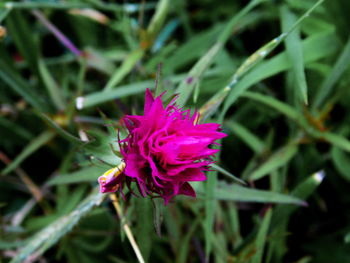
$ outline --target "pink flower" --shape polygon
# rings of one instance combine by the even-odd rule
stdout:
[[[150,195],[154,194],[163,198],[166,205],[173,196],[182,194],[194,197],[196,196],[195,192],[188,182],[195,181],[202,181],[207,180],[204,171],[208,170],[210,164],[213,163],[212,158],[219,150],[210,147],[215,144],[215,141],[226,136],[225,133],[219,132],[221,125],[214,123],[198,124],[198,111],[191,115],[190,109],[185,110],[176,106],[174,99],[168,106],[164,107],[161,99],[162,95],[154,98],[149,89],[147,89],[145,95],[144,115],[127,115],[122,119],[129,133],[127,137],[120,141],[122,154],[126,165],[123,173],[116,176],[115,177],[110,169],[109,174],[100,177],[99,180],[101,188],[101,192],[113,192],[125,181],[129,184],[130,182],[135,181],[142,196]]]

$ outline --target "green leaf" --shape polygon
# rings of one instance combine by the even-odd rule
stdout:
[[[350,36],[344,48],[338,58],[330,73],[322,83],[320,87],[317,91],[314,103],[313,104],[313,109],[316,109],[320,107],[324,102],[327,97],[332,91],[335,85],[343,74],[348,68],[350,63]]]
[[[213,230],[216,208],[217,200],[216,202],[215,196],[217,193],[216,189],[217,183],[217,172],[211,170],[208,174],[208,179],[205,184],[205,209],[204,228],[205,250],[206,259],[207,257],[208,259],[212,250]]]
[[[253,263],[258,263],[262,262],[263,257],[263,253],[267,237],[268,232],[270,225],[272,214],[272,210],[270,207],[266,212],[263,219],[256,238],[255,245],[256,251],[253,256],[250,262]]]
[[[57,220],[47,227],[43,229],[36,234],[28,240],[28,242],[10,262],[11,263],[20,263],[27,259],[32,255],[38,256],[42,254],[61,239],[63,236],[73,229],[74,226],[77,225],[81,218],[90,212],[95,206],[100,204],[106,195],[100,194],[96,188],[89,196],[80,203],[76,209],[67,215],[63,216]]]
[[[116,85],[120,83],[123,79],[134,67],[138,61],[142,58],[144,54],[144,50],[140,49],[137,49],[129,54],[122,64],[117,70],[118,71],[114,72],[111,78],[106,85],[104,89],[104,91],[108,91],[115,88]]]
[[[5,8],[4,9],[0,9],[0,23],[7,17],[11,10],[12,9]]]
[[[57,133],[58,134],[67,140],[75,144],[83,144],[87,142],[82,141],[78,138],[61,128],[60,126],[46,115],[42,113],[38,113],[38,116],[48,124],[48,126],[55,130]]]
[[[46,111],[47,107],[44,104],[40,98],[42,96],[40,96],[34,92],[33,91],[28,83],[15,71],[10,67],[12,66],[7,65],[4,60],[0,60],[0,77],[3,81],[26,101],[32,106],[38,110],[42,111]]]
[[[258,154],[262,153],[265,148],[265,146],[264,142],[257,137],[257,136],[252,133],[246,128],[240,124],[236,122],[230,121],[226,122],[225,123],[225,127],[226,126],[230,129],[233,134],[239,138],[245,143],[257,154]]]
[[[190,241],[194,233],[200,222],[200,218],[198,217],[193,221],[192,220],[191,225],[185,236],[183,238],[181,242],[179,250],[176,256],[177,256],[177,258],[176,263],[185,263],[189,261],[187,260],[190,248]]]
[[[223,115],[228,109],[237,99],[244,91],[260,81],[267,78],[275,75],[291,68],[291,65],[288,59],[286,52],[282,52],[282,53],[262,63],[244,76],[240,81],[230,83],[236,83],[234,87],[231,90],[231,92],[226,99],[224,105],[224,109],[222,113]],[[302,41],[303,50],[304,58],[304,62],[307,63],[313,62],[325,57],[326,57],[334,51],[336,47],[336,43],[332,33],[327,32],[327,33],[316,35],[308,38]]]
[[[2,170],[1,174],[5,175],[6,174],[12,171],[18,167],[23,161],[40,148],[49,142],[55,135],[56,134],[51,131],[45,131],[37,137],[31,141],[13,161],[3,170]]]
[[[220,184],[215,190],[213,197],[218,200],[245,202],[270,203],[292,204],[297,205],[305,205],[305,202],[293,196],[283,194],[275,192],[263,190],[254,189],[240,186],[236,184]]]
[[[272,97],[254,92],[250,92],[246,91],[240,96],[247,98],[258,101],[269,106],[270,107],[285,115],[291,119],[295,121],[301,120],[299,119],[304,117],[303,116],[297,112],[294,108],[285,103],[278,100]]]
[[[19,51],[29,65],[31,70],[36,74],[38,70],[38,56],[39,52],[37,43],[35,41],[33,32],[29,26],[29,23],[25,20],[26,16],[22,12],[15,10],[13,10],[6,20],[9,31]]]
[[[329,132],[323,132],[321,133],[320,134],[320,138],[321,138],[327,141],[333,145],[347,152],[350,152],[350,141],[341,135]]]
[[[72,183],[92,182],[96,181],[97,183],[97,178],[103,174],[107,169],[104,167],[93,166],[91,167],[87,167],[75,172],[64,174],[60,174],[56,176],[48,181],[48,185],[73,184]]]
[[[133,13],[138,12],[142,7],[142,10],[146,10],[155,8],[153,3],[137,4],[139,3],[133,4],[125,4],[107,3],[103,2],[95,1],[91,4],[82,2],[64,2],[52,1],[40,0],[38,1],[30,1],[22,2],[8,1],[0,3],[0,8],[13,9],[36,9],[40,8],[51,9],[63,9],[61,10],[69,9],[73,9],[78,8],[76,9],[92,8],[96,7],[100,9],[108,11]]]
[[[323,180],[325,176],[325,174],[322,170],[313,174],[304,180],[295,187],[291,193],[291,196],[305,200],[314,192]],[[295,206],[278,206],[275,210],[272,223],[273,225],[282,223],[284,220],[288,220],[289,216],[297,209]]]
[[[343,151],[337,147],[333,146],[331,152],[332,161],[335,167],[338,171],[339,173],[345,180],[350,181],[350,157]]]
[[[33,134],[26,129],[26,128],[19,124],[17,124],[7,119],[0,116],[0,126],[2,126],[4,130],[5,129],[9,130],[10,132],[16,136],[18,136],[28,140],[32,138],[33,136]]]
[[[346,243],[350,243],[350,232],[346,234],[344,238],[344,242]]]
[[[290,143],[277,151],[272,155],[271,155],[269,159],[261,165],[249,175],[247,176],[251,180],[257,180],[262,178],[263,177],[284,166],[292,159],[297,152],[298,150],[298,145],[294,143]]]
[[[225,175],[229,178],[241,184],[246,185],[246,182],[245,182],[241,179],[235,176],[226,170],[216,164],[211,164],[211,167],[217,171]]]
[[[140,93],[145,91],[147,87],[148,88],[151,88],[150,89],[154,87],[154,81],[145,81],[143,82],[135,83],[127,85],[121,86],[112,90],[93,93],[82,97],[78,97],[76,101],[76,106],[78,110],[82,110],[81,109],[90,107],[95,106],[104,102]]]
[[[240,20],[243,17],[257,5],[265,0],[252,0],[249,4],[236,15],[232,17],[230,21],[226,25],[215,44],[201,57],[191,69],[188,74],[186,78],[184,78],[177,88],[176,93],[180,95],[177,100],[177,104],[181,106],[185,104],[193,90],[202,78],[204,73],[209,67],[218,53],[223,47],[229,38],[234,28]]]
[[[286,52],[289,60],[292,66],[292,70],[296,84],[298,92],[295,94],[300,94],[298,98],[302,99],[305,104],[308,104],[307,86],[305,74],[304,69],[304,61],[299,29],[297,27],[293,32],[292,31],[286,39],[285,38]],[[282,23],[282,30],[285,32],[295,24],[297,20],[294,14],[290,11],[286,5],[283,5],[280,10],[280,16]]]
[[[224,89],[218,92],[201,107],[199,111],[200,115],[200,122],[203,122],[211,116],[216,111],[223,101],[229,92],[231,90],[227,88],[228,89]]]
[[[148,26],[147,31],[148,38],[152,39],[153,40],[160,30],[163,25],[168,13],[170,5],[170,0],[160,0],[157,5],[156,10]]]
[[[63,98],[62,94],[56,82],[53,78],[47,67],[42,59],[40,59],[38,63],[39,69],[41,76],[50,96],[52,101],[55,105],[57,109],[58,110],[62,110],[64,109],[66,105]]]

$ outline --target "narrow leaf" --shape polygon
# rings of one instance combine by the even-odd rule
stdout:
[[[55,135],[56,134],[51,131],[45,131],[37,137],[30,142],[22,151],[22,152],[0,173],[4,175],[12,171],[18,167],[22,162],[37,150],[43,146],[51,140]]]
[[[279,150],[272,155],[269,159],[256,169],[253,173],[249,175],[249,179],[252,180],[258,180],[276,170],[281,167],[285,166],[294,156],[297,152],[298,148],[298,145],[294,143],[290,143]]]
[[[260,154],[265,149],[265,145],[263,141],[258,138],[257,136],[252,133],[246,128],[237,122],[229,121],[230,122],[225,122],[225,126],[226,126],[231,130],[234,135],[238,137],[253,150],[256,154]]]
[[[106,85],[104,89],[106,91],[113,89],[116,85],[120,83],[123,79],[134,67],[138,61],[142,58],[144,54],[144,50],[140,49],[137,49],[129,54],[127,58],[123,61],[122,65],[118,68],[116,72],[114,72],[111,78]]]
[[[270,207],[266,212],[263,219],[256,238],[255,245],[256,251],[252,258],[250,262],[253,263],[261,263],[263,258],[263,253],[267,237],[272,215],[272,210]]]
[[[50,225],[39,232],[34,236],[28,242],[11,261],[10,263],[18,263],[22,262],[27,259],[32,255],[38,256],[42,254],[61,239],[63,236],[73,229],[74,226],[77,225],[81,218],[91,211],[94,206],[99,205],[102,201],[106,195],[100,194],[96,188],[87,198],[80,203],[76,209],[67,215],[60,218]]]
[[[38,63],[39,65],[39,71],[50,96],[52,101],[55,105],[58,110],[63,110],[65,107],[65,103],[61,93],[56,82],[53,78],[47,67],[42,59],[40,59]]]
[[[302,46],[300,36],[299,28],[296,28],[293,32],[292,31],[286,39],[285,38],[286,52],[289,60],[290,60],[292,67],[292,71],[294,76],[297,92],[296,94],[300,94],[301,95],[297,98],[301,98],[305,104],[308,104],[307,87],[305,74],[304,69],[304,60],[302,50]],[[283,5],[280,11],[280,16],[282,23],[282,29],[285,33],[297,20],[294,14],[290,11],[286,5]]]
[[[216,164],[211,164],[211,167],[217,171],[225,175],[229,178],[241,184],[246,185],[246,182],[245,182],[241,179],[235,176],[231,173],[221,167]]]
[[[214,194],[214,198],[218,200],[232,201],[245,202],[270,203],[292,204],[297,205],[305,205],[305,202],[296,197],[275,192],[263,190],[254,189],[237,185],[238,184],[220,184],[215,190]]]
[[[61,136],[67,140],[73,143],[77,144],[81,144],[86,143],[80,140],[80,139],[69,133],[63,129],[55,122],[46,115],[42,113],[38,113],[39,117],[45,121],[48,125],[48,126],[52,128]]]
[[[91,167],[87,167],[75,172],[64,174],[60,174],[56,176],[48,181],[48,185],[73,184],[72,183],[93,182],[98,180],[96,179],[106,171],[106,167],[102,167],[94,166]]]
[[[313,105],[313,109],[316,109],[320,107],[324,102],[327,97],[331,92],[335,85],[346,70],[347,70],[350,63],[350,36],[342,52],[339,56],[337,60],[330,73],[322,83],[321,87],[318,89],[316,97]]]

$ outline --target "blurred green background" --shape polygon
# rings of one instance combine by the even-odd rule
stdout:
[[[349,191],[350,171],[350,113],[350,34],[350,2],[346,0],[265,0],[215,1],[211,0],[107,1],[97,0],[63,1],[0,1],[0,257],[0,262],[139,262],[125,232],[124,223],[130,228],[145,262],[194,262],[269,263],[292,262],[342,263],[350,261]],[[117,130],[126,136],[119,120],[126,114],[142,114],[144,90],[155,87],[157,82],[159,91],[167,90],[166,98],[179,93],[178,105],[200,110],[204,122],[220,122],[228,136],[223,140],[220,155],[206,182],[193,184],[197,192],[197,199],[178,196],[167,206],[157,199],[135,197],[125,188],[125,198],[118,198],[121,211],[118,216],[108,196],[96,193],[97,178],[107,170],[119,164]]]

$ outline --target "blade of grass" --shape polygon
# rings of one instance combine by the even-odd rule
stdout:
[[[10,9],[71,9],[97,8],[102,10],[109,11],[122,12],[133,13],[138,12],[141,7],[146,10],[154,8],[154,3],[138,4],[131,4],[125,3],[127,4],[105,3],[106,2],[100,3],[94,0],[92,4],[81,2],[54,2],[42,0],[38,1],[14,2],[8,1],[0,3],[0,8]]]
[[[255,170],[252,174],[248,175],[248,179],[254,181],[262,178],[267,175],[284,166],[288,164],[288,163],[296,154],[298,150],[298,145],[294,143],[290,143],[277,151],[265,162]]]
[[[90,167],[87,167],[75,172],[64,174],[60,174],[51,179],[46,183],[49,185],[53,185],[70,184],[74,183],[91,182],[97,181],[97,178],[106,171],[106,167],[105,166],[103,167],[94,166]]]
[[[313,174],[307,178],[297,185],[297,187],[291,192],[291,196],[305,200],[314,192],[323,180],[325,176],[325,174],[322,170]],[[298,208],[294,206],[278,206],[275,210],[273,217],[272,223],[273,225],[281,223],[283,220],[288,219],[291,214]]]
[[[55,105],[58,110],[63,110],[65,107],[65,103],[63,97],[59,88],[56,82],[53,78],[47,67],[42,59],[40,59],[38,63],[39,67],[39,71],[50,96],[52,101]]]
[[[300,33],[297,27],[293,32],[292,31],[286,39],[285,38],[286,51],[288,58],[290,61],[292,66],[292,70],[296,84],[298,93],[294,94],[299,94],[298,101],[302,100],[306,104],[308,104],[307,86],[305,74],[304,69],[304,60],[302,50],[302,46],[300,37]],[[280,19],[282,23],[282,28],[283,32],[287,32],[289,28],[291,28],[296,21],[297,20],[294,14],[290,11],[286,5],[283,5],[280,10]]]
[[[42,133],[37,137],[32,140],[22,151],[6,168],[1,171],[2,176],[3,175],[7,174],[15,169],[27,158],[37,150],[49,142],[55,135],[56,134],[51,131],[45,131]]]
[[[147,89],[145,88],[150,88],[150,89],[154,88],[154,81],[142,81],[144,82],[135,83],[127,85],[121,86],[116,89],[104,92],[98,92],[87,95],[82,97],[78,97],[76,101],[76,106],[78,110],[85,108],[91,107],[100,104],[104,102],[123,97],[132,95],[143,92]]]
[[[255,245],[256,251],[252,258],[250,262],[253,263],[258,263],[262,262],[263,257],[263,253],[267,237],[268,232],[270,225],[272,214],[272,208],[269,208],[266,212],[263,219],[256,238]]]
[[[157,5],[155,14],[153,16],[147,29],[147,37],[152,43],[149,43],[148,46],[151,46],[153,43],[156,36],[160,30],[164,23],[167,16],[170,5],[170,0],[160,0]]]
[[[40,111],[47,111],[47,108],[45,104],[41,100],[39,95],[34,93],[30,87],[22,77],[8,65],[4,61],[0,60],[0,78],[11,88],[18,94],[23,97],[23,99],[31,105],[31,106]]]
[[[348,181],[350,181],[350,160],[349,156],[340,149],[337,147],[333,146],[331,152],[332,161],[335,167],[338,171],[341,176]]]
[[[243,93],[240,96],[257,101],[269,106],[274,109],[281,113],[287,117],[295,121],[301,120],[299,119],[303,116],[299,113],[292,107],[287,104],[276,99],[272,97],[254,92],[247,91]]]
[[[113,74],[111,78],[106,85],[104,89],[104,91],[109,91],[115,88],[115,86],[121,82],[126,75],[130,73],[130,72],[134,67],[138,61],[142,58],[144,54],[144,50],[140,49],[136,49],[128,55],[126,59],[124,60],[122,64]]]
[[[42,120],[46,122],[46,124],[57,132],[57,134],[58,134],[67,140],[75,144],[82,144],[86,143],[63,129],[55,122],[46,115],[42,113],[38,113],[38,115]]]
[[[211,64],[218,53],[223,47],[231,35],[234,28],[242,17],[243,17],[256,6],[265,0],[252,0],[250,3],[229,21],[219,36],[215,44],[209,49],[205,55],[201,57],[189,72],[186,78],[181,82],[177,88],[176,93],[181,95],[177,100],[177,104],[181,106],[185,104],[193,90],[200,80],[205,72]]]
[[[24,139],[29,140],[33,137],[33,134],[21,125],[19,124],[17,124],[5,118],[0,116],[0,128],[2,125],[2,129],[6,129],[10,131],[11,131],[11,133]]]
[[[304,206],[306,202],[296,197],[275,192],[250,188],[241,186],[236,184],[220,184],[215,190],[213,196],[214,199],[219,200],[229,201],[244,202],[269,203],[276,203],[287,204],[300,205]]]
[[[331,71],[322,83],[320,88],[317,91],[316,96],[314,102],[312,106],[313,110],[315,110],[321,107],[327,97],[331,92],[333,90],[334,86],[346,70],[347,70],[350,63],[350,36],[344,48],[338,58],[336,62]]]
[[[2,8],[4,9],[0,9],[0,23],[8,16],[11,10],[12,9],[8,9]]]
[[[245,182],[241,179],[235,176],[231,173],[221,167],[216,164],[211,164],[210,166],[218,172],[219,172],[223,174],[229,178],[237,182],[238,183],[245,185],[246,185],[246,182]]]
[[[25,16],[19,11],[13,10],[6,20],[6,24],[19,52],[24,57],[25,61],[29,64],[30,68],[34,73],[38,73],[38,57],[39,51],[34,39],[34,35],[27,21]]]
[[[218,92],[201,107],[199,111],[200,117],[199,121],[202,122],[203,122],[211,116],[218,108],[221,104],[222,102],[230,91],[229,89],[224,89]]]
[[[97,92],[80,97],[76,98],[76,105],[77,109],[81,109],[98,105],[99,104],[119,98],[143,92],[148,88],[153,89],[155,85],[153,80],[149,80],[136,83],[120,86],[117,88],[109,91]],[[183,78],[183,75],[176,75],[169,78],[165,81],[178,82]],[[218,72],[212,71],[208,72],[208,76],[210,75],[214,75]]]
[[[350,152],[350,141],[346,138],[344,136],[329,132],[322,132],[324,133],[320,133],[320,138],[323,139],[327,141],[331,144],[342,149],[347,152]]]
[[[213,171],[212,171],[208,173],[208,179],[205,184],[205,210],[204,227],[205,249],[205,253],[206,261],[209,262],[210,252],[211,254],[212,248],[212,242],[214,233],[213,232],[213,228],[216,210],[216,202],[217,202],[214,197],[216,192],[215,189],[216,189],[217,181],[217,172]]]
[[[268,55],[298,26],[306,17],[310,15],[315,8],[321,4],[325,0],[319,0],[319,1],[295,22],[295,23],[288,31],[281,34],[259,49],[250,56],[245,61],[237,70],[233,75],[229,84],[224,88],[228,88],[232,91],[228,96],[224,104],[224,108],[221,114],[221,120],[228,109],[235,101],[241,94],[241,93],[252,85],[256,83],[260,80],[264,78],[264,71],[272,69],[265,68],[262,72],[263,65],[246,75],[249,71],[265,58]],[[288,58],[283,57],[281,62],[285,59],[285,68],[281,67],[280,63],[273,67],[273,71],[278,71],[273,74],[275,74],[282,71],[291,66],[288,62]],[[271,71],[265,77],[273,75]],[[315,49],[315,46],[310,46],[311,49]],[[324,49],[329,50],[329,45]],[[319,56],[320,54],[314,53],[315,56]],[[239,81],[245,74],[245,78]],[[304,54],[308,54],[307,53],[304,49]],[[305,62],[307,59],[305,56]],[[285,53],[282,54],[285,56]]]
[[[263,152],[265,148],[265,146],[264,142],[257,137],[257,136],[252,133],[246,128],[240,124],[236,122],[230,121],[224,123],[225,127],[227,127],[231,130],[234,135],[238,137],[245,143],[257,154],[259,154]]]
[[[115,86],[121,82],[128,73],[133,69],[137,62],[141,60],[145,53],[145,50],[152,46],[155,37],[158,33],[165,20],[168,10],[169,4],[169,0],[162,0],[158,2],[155,14],[154,14],[148,27],[146,33],[145,40],[141,40],[141,47],[131,52],[128,56],[123,62],[120,68],[113,74],[111,78],[105,86],[104,91],[108,91],[115,88]]]
[[[191,238],[194,234],[194,233],[200,222],[200,218],[198,216],[191,224],[190,228],[189,229],[181,242],[179,251],[178,252],[176,256],[177,256],[177,258],[176,263],[184,263],[188,262],[188,257],[190,245],[190,242]]]
[[[74,226],[77,225],[81,218],[90,212],[95,206],[100,204],[106,196],[98,192],[98,189],[95,189],[89,196],[80,203],[76,209],[67,215],[61,217],[53,223],[40,231],[27,241],[28,242],[10,262],[11,263],[20,263],[27,259],[34,254],[38,256],[42,254],[61,239],[63,236],[73,229]]]

